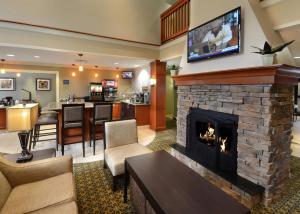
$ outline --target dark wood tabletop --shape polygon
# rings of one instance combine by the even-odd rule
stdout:
[[[33,157],[31,161],[30,159],[30,162],[49,158],[56,157],[56,150],[53,148],[49,148],[51,149],[48,149],[32,151]],[[20,153],[16,154],[12,154],[4,155],[4,158],[10,161],[15,162],[16,162],[17,158],[20,157]]]
[[[209,182],[165,151],[160,151],[144,155],[126,158],[125,165],[125,175],[124,200],[127,201],[127,186],[129,174],[131,175],[153,208],[157,213],[180,214],[184,213],[193,214],[199,213],[208,214],[227,214],[250,213],[250,210],[230,196]]]

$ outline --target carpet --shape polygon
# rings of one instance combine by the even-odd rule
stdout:
[[[74,164],[74,171],[76,187],[78,207],[79,213],[84,214],[112,214],[116,213],[122,214],[129,213],[135,213],[135,212],[129,201],[127,204],[123,203],[123,191],[122,180],[119,181],[117,190],[114,192],[112,192],[112,177],[108,169],[103,169],[103,161],[97,161],[97,162]],[[149,148],[154,151],[164,150],[168,151],[170,149],[170,145],[176,143],[176,129],[169,129],[164,131],[158,132],[154,140],[148,147]]]
[[[78,164],[74,164],[74,171],[77,191],[79,212],[83,214],[88,213],[95,213],[99,214],[103,213],[107,214],[120,213],[135,213],[130,203],[130,201],[126,204],[123,203],[123,193],[122,182],[120,181],[117,191],[113,193],[111,189],[112,183],[112,178],[108,169],[103,169],[103,161],[99,161],[97,162]],[[281,199],[269,207],[265,207],[262,205],[257,206],[250,211],[255,214],[293,214],[300,213],[300,158],[292,157],[291,160],[291,177],[286,186],[285,190]],[[165,131],[159,132],[153,142],[147,147],[154,151],[165,150],[167,151],[171,148],[168,146],[176,142],[176,129],[172,128]]]

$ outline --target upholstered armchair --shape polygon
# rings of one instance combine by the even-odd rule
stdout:
[[[0,213],[7,214],[32,213],[36,214],[49,213],[77,213],[76,196],[73,175],[72,157],[68,156],[60,157],[46,159],[22,164],[18,164],[8,161],[0,156]]]
[[[136,119],[132,119],[130,120],[125,120],[117,121],[105,122],[104,138],[104,167],[108,167],[113,177],[113,191],[117,190],[116,189],[116,183],[117,177],[123,175],[125,172],[125,158],[145,154],[153,152],[144,146],[138,143]]]

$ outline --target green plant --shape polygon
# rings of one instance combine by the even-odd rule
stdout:
[[[265,42],[264,47],[263,49],[253,46],[250,47],[252,47],[258,50],[259,51],[252,52],[255,53],[263,55],[270,54],[274,54],[281,51],[286,47],[294,42],[296,40],[291,40],[293,41],[288,42],[273,48],[271,46],[268,42]]]
[[[170,72],[172,70],[177,70],[177,71],[181,69],[182,68],[178,65],[168,65],[167,67],[167,71]]]

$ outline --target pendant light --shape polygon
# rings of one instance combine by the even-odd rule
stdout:
[[[2,65],[1,64],[1,69],[0,70],[1,74],[5,74],[6,72],[4,68],[4,65],[5,59],[1,59]]]
[[[78,67],[79,72],[83,72],[84,71],[84,67],[81,65],[79,65],[79,69]],[[80,61],[82,61],[81,56],[82,58],[83,54],[78,54],[79,58],[80,56]]]
[[[96,79],[98,77],[98,73],[95,73],[94,77],[95,76]],[[96,71],[98,68],[98,66],[95,66]]]

